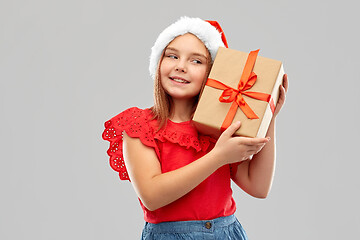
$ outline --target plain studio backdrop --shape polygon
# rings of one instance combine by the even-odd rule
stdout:
[[[277,166],[272,190],[266,200],[260,200],[249,196],[235,186],[234,193],[238,208],[236,214],[251,239],[295,239],[357,239],[360,234],[359,127],[359,92],[360,42],[358,26],[360,20],[356,1],[287,1],[283,0],[265,1],[165,1],[57,0],[9,1],[1,0],[0,5],[0,144],[0,239],[55,239],[139,239],[144,222],[139,202],[129,182],[120,182],[117,173],[110,168],[106,151],[109,143],[101,139],[104,122],[130,106],[145,108],[153,105],[153,83],[148,74],[148,61],[151,47],[159,33],[168,25],[184,15],[219,21],[227,37],[230,47],[242,51],[249,51],[261,48],[259,55],[283,61],[290,83],[287,101],[277,120]]]

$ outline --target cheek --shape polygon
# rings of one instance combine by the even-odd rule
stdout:
[[[163,60],[162,61],[160,65],[160,71],[161,75],[163,73],[168,73],[172,67],[171,63],[170,63],[165,59]]]
[[[205,69],[201,69],[196,72],[196,76],[198,80],[202,82],[206,79],[207,75],[207,68],[203,68]]]
[[[162,75],[165,71],[164,65],[162,64],[161,63],[159,70],[160,75]]]

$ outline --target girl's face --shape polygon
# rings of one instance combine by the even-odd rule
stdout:
[[[166,92],[174,99],[188,100],[192,99],[199,94],[203,83],[207,76],[210,56],[208,51],[203,43],[198,38],[191,34],[188,33],[184,35],[176,37],[166,48],[164,54],[160,67],[160,79],[162,86]]]

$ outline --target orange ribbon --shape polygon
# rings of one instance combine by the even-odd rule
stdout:
[[[238,106],[249,119],[257,119],[259,118],[245,101],[242,95],[245,95],[249,97],[270,103],[270,108],[274,114],[275,107],[274,102],[270,94],[268,94],[257,92],[253,92],[245,91],[251,88],[255,83],[257,79],[257,75],[252,71],[259,51],[259,48],[258,50],[250,52],[248,57],[237,89],[228,86],[214,79],[208,78],[206,85],[215,88],[219,89],[223,91],[219,99],[220,102],[228,103],[233,102],[224,121],[221,127],[221,131],[223,131],[230,126],[233,120],[236,113]]]

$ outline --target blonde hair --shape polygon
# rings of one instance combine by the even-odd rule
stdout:
[[[158,131],[165,126],[172,113],[172,108],[173,104],[172,97],[166,93],[161,83],[160,70],[161,63],[163,59],[166,47],[163,51],[159,61],[156,69],[156,73],[154,81],[154,106],[150,108],[153,114],[153,119],[157,119],[159,124]],[[203,82],[201,89],[198,95],[194,98],[191,119],[195,111],[199,98],[204,87],[211,68],[212,62],[211,57],[207,57],[207,63],[206,61],[208,67],[206,73],[206,77]],[[207,48],[208,56],[211,56]]]

